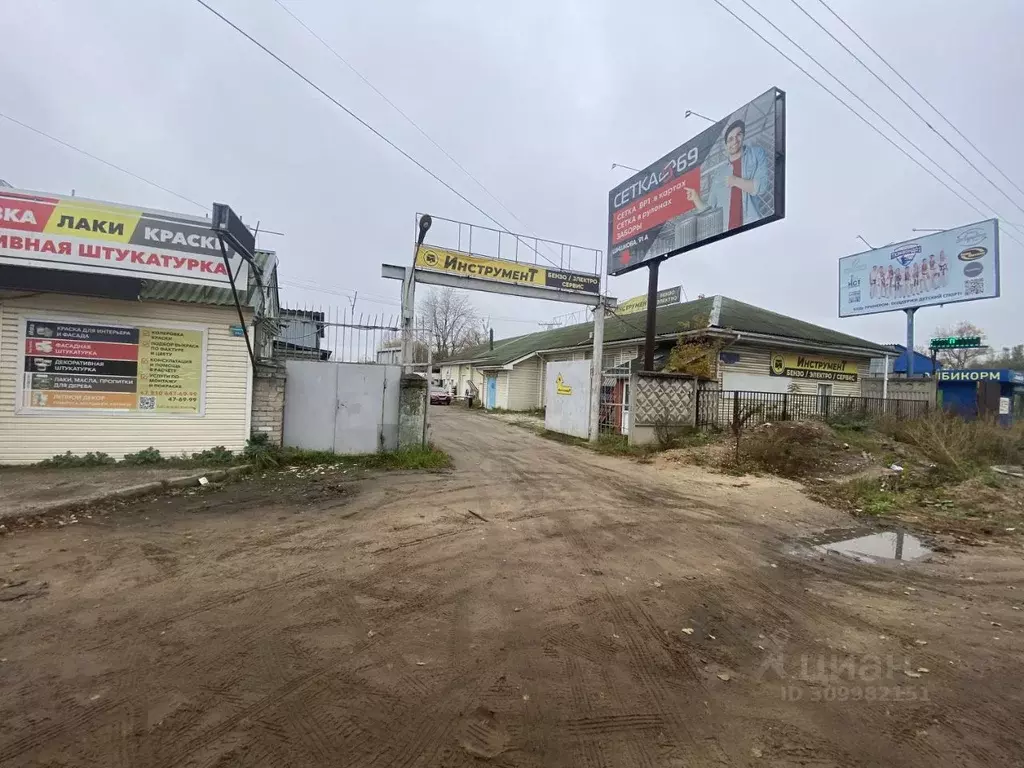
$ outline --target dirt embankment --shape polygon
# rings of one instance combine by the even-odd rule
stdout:
[[[795,483],[764,477],[734,478],[687,466],[666,469],[559,445],[474,413],[437,409],[435,440],[456,458],[453,472],[425,474],[279,476],[131,504],[61,528],[21,531],[0,540],[0,579],[32,593],[0,604],[0,765],[207,766],[719,766],[1007,766],[1019,761],[1024,731],[1020,690],[1024,586],[1018,553],[999,544],[974,549],[946,541],[950,551],[920,564],[871,568],[841,558],[808,556],[797,542],[822,529],[849,524],[846,515],[811,502]]]

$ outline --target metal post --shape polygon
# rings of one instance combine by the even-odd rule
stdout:
[[[913,378],[914,370],[914,316],[917,308],[909,308],[905,310],[907,319],[907,337],[906,341],[907,353],[907,379]]]
[[[888,376],[889,356],[884,354],[883,381],[882,399],[887,401],[888,391]]]
[[[605,312],[603,299],[594,309],[592,368],[592,385],[590,409],[590,423],[589,428],[590,442],[595,443],[599,441],[600,423],[600,408],[601,390],[603,375],[603,358],[604,318]]]
[[[424,405],[424,420],[422,446],[427,447],[429,438],[429,417],[432,374],[432,345],[428,340],[427,345],[426,399]]]
[[[657,294],[658,290],[658,276],[660,260],[655,260],[648,263],[649,275],[646,316],[646,330],[644,352],[644,370],[650,372],[654,371],[654,361],[656,326]]]

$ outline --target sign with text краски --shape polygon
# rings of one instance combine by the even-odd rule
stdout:
[[[229,279],[216,234],[205,219],[84,199],[0,188],[0,264],[85,272],[222,287],[229,287]],[[235,285],[245,294],[249,272],[246,263],[228,248],[229,262]]]
[[[545,288],[565,292],[596,294],[600,293],[600,276],[525,263],[473,255],[459,251],[422,245],[417,251],[416,268],[431,271],[484,280]]]
[[[797,353],[773,353],[771,357],[770,375],[824,381],[839,381],[854,382],[858,380],[857,361],[834,357],[806,355]]]
[[[109,411],[164,415],[169,414],[202,415],[204,406],[204,380],[205,346],[204,331],[198,329],[97,324],[50,318],[27,318],[22,325],[22,360],[18,397],[19,408],[23,411]]]

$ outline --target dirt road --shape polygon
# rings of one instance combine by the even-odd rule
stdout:
[[[438,474],[399,473],[353,480],[346,474],[276,476],[206,492],[152,500],[58,529],[21,531],[0,541],[0,766],[570,766],[608,768],[643,766],[1024,766],[1022,670],[1024,585],[1019,553],[999,546],[954,548],[926,563],[884,568],[804,555],[793,547],[798,538],[848,521],[781,481],[708,474],[696,468],[646,466],[546,441],[521,429],[460,409],[433,409],[435,440],[455,457],[455,471]]]

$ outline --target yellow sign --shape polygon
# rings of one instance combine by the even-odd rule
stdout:
[[[416,268],[486,280],[549,288],[557,290],[598,294],[600,290],[600,275],[580,273],[542,267],[538,265],[477,256],[458,251],[421,245],[417,253]]]
[[[572,387],[564,383],[562,375],[558,374],[555,381],[556,394],[561,395],[572,395]]]
[[[858,366],[858,361],[832,357],[814,356],[793,353],[772,353],[770,369],[770,375],[828,381],[841,381],[854,382],[858,380],[857,372]]]

